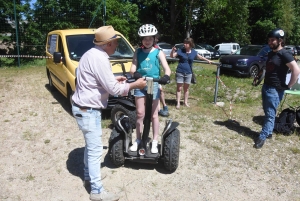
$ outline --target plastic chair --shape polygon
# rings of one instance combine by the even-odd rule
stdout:
[[[290,90],[285,90],[284,93],[284,98],[281,104],[280,110],[279,110],[281,113],[282,109],[282,108],[286,100],[287,96],[287,95],[291,94],[289,95],[300,95],[300,79],[298,78],[297,82],[294,84]],[[288,84],[290,79],[291,74],[289,74],[291,73],[287,74],[286,80],[286,84]],[[287,103],[286,104],[291,108],[297,108],[300,106],[292,106]]]

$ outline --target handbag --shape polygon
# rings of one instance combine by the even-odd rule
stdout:
[[[189,65],[191,69],[192,75],[191,82],[192,84],[196,84],[196,76],[193,72],[193,70],[191,65],[189,62]],[[188,53],[187,56],[188,58]]]
[[[192,66],[190,64],[190,66],[192,73],[191,83],[194,84],[196,84],[196,76],[193,72]]]
[[[192,75],[191,82],[192,84],[196,84],[196,76],[192,71]]]

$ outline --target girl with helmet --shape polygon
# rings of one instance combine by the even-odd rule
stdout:
[[[264,145],[266,138],[271,138],[274,127],[277,109],[284,95],[284,91],[290,89],[296,82],[298,78],[300,71],[297,64],[294,59],[292,55],[284,48],[284,38],[285,32],[281,29],[277,28],[269,32],[268,37],[268,44],[271,50],[273,50],[268,53],[268,57],[266,63],[266,71],[265,75],[264,82],[261,92],[262,92],[262,101],[263,109],[265,114],[263,126],[259,136],[255,142],[254,147],[258,149]],[[288,70],[291,70],[291,78],[287,85],[286,83],[286,77]]]
[[[135,78],[144,77],[148,77],[159,78],[161,84],[165,84],[169,83],[171,71],[166,60],[164,53],[158,49],[154,47],[155,43],[155,37],[158,32],[155,26],[151,24],[144,24],[139,29],[138,34],[141,38],[142,42],[142,47],[137,49],[133,57],[132,64],[130,72],[134,75]],[[139,145],[141,141],[141,134],[143,127],[143,122],[145,114],[145,103],[147,90],[147,86],[143,89],[135,89],[134,96],[135,94],[135,99],[137,115],[136,130],[136,140],[130,148],[131,151],[137,151]],[[158,145],[159,122],[158,113],[158,108],[160,96],[159,84],[156,82],[154,82],[153,93],[152,115],[151,119],[152,123],[153,138],[151,150],[152,153],[158,153],[157,145]],[[165,75],[161,79],[160,77],[160,62],[164,70]]]

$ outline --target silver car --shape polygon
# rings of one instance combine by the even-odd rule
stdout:
[[[160,42],[155,45],[157,45],[159,49],[163,51],[167,58],[170,58],[170,54],[173,46],[171,44],[163,42]]]
[[[292,55],[296,56],[298,54],[297,51],[296,47],[293,45],[285,45],[284,48],[290,52],[292,53]]]
[[[203,47],[199,45],[195,44],[195,47],[194,48],[198,53],[199,54],[204,57],[208,59],[211,59],[211,52],[207,50]],[[175,44],[175,47],[178,49],[182,49],[184,46],[184,44],[182,43],[178,43],[180,44]]]

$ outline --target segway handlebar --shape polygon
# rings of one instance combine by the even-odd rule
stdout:
[[[146,81],[151,80],[153,80],[153,82],[158,82],[160,84],[164,84],[162,83],[161,83],[160,78],[145,77],[143,77]],[[128,83],[132,83],[136,81],[138,79],[140,78],[138,78],[131,77],[127,79],[126,82]]]
[[[196,60],[193,60],[194,63],[198,63],[209,64],[218,65],[221,63],[217,62],[212,62],[210,63],[206,61],[203,61],[195,59]],[[180,61],[178,60],[180,59],[176,58],[167,57],[166,60],[169,61]]]

